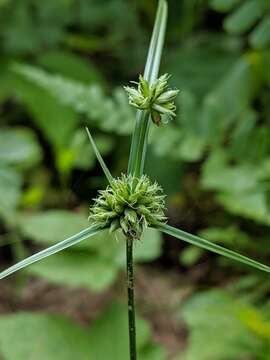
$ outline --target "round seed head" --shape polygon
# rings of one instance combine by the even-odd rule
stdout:
[[[125,235],[130,236],[135,239],[139,239],[144,228],[166,220],[164,213],[165,207],[165,197],[162,189],[156,182],[152,183],[146,175],[138,179],[131,176],[123,174],[120,178],[114,179],[112,185],[107,187],[106,190],[100,191],[98,197],[90,208],[90,212],[89,221],[94,224],[109,227],[111,232],[121,229]]]

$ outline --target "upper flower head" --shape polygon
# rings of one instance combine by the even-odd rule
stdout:
[[[178,89],[173,90],[168,88],[168,80],[170,76],[168,74],[164,74],[159,78],[150,86],[148,82],[144,79],[142,75],[139,76],[139,82],[132,82],[137,84],[137,89],[134,87],[125,86],[124,88],[127,92],[129,96],[129,104],[141,110],[150,110],[151,118],[154,123],[159,126],[162,121],[164,122],[164,116],[174,117],[176,108],[174,101],[179,91]]]

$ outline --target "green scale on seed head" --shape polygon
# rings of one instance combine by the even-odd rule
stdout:
[[[95,200],[94,205],[90,207],[90,212],[89,221],[95,225],[110,227],[111,232],[121,229],[125,235],[130,236],[135,239],[139,239],[143,231],[147,226],[154,225],[165,220],[164,212],[165,206],[163,191],[161,187],[156,182],[152,184],[148,177],[144,175],[140,178],[136,179],[130,175],[122,175],[120,178],[114,179],[112,183],[104,190],[99,191],[99,195]]]
[[[146,110],[150,111],[151,118],[154,123],[158,126],[163,122],[165,123],[167,119],[176,115],[175,113],[176,107],[174,101],[179,91],[178,89],[173,90],[168,88],[168,80],[170,76],[167,73],[161,76],[151,85],[144,79],[142,75],[139,76],[139,82],[132,82],[137,85],[137,89],[134,87],[125,86],[124,88],[129,96],[129,104],[141,110]]]

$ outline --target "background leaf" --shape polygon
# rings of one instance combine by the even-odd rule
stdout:
[[[116,360],[125,359],[128,357],[128,351],[126,309],[123,305],[114,304],[102,315],[91,324],[89,328],[82,328],[72,321],[59,316],[42,314],[20,313],[13,315],[1,316],[0,337],[1,351],[6,360],[13,360],[21,358],[35,358],[37,355],[42,360],[50,359],[55,356],[59,359],[73,359],[75,355],[79,360],[90,359],[104,359],[109,357]],[[138,318],[138,345],[139,355],[142,360],[150,360],[165,359],[165,354],[161,349],[152,343],[148,326],[142,319]],[[17,346],[11,346],[15,335],[17,342]],[[24,331],[20,331],[23,327]]]

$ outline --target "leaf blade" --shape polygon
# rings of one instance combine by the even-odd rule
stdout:
[[[157,79],[160,64],[163,47],[164,43],[166,27],[167,19],[167,14],[168,10],[167,7],[167,2],[163,0],[160,0],[159,3],[155,22],[152,36],[149,49],[144,72],[144,78],[151,84]]]
[[[0,280],[34,263],[54,254],[63,250],[80,242],[81,241],[86,239],[96,234],[102,230],[100,227],[95,226],[91,226],[78,233],[62,241],[39,252],[29,257],[8,268],[0,273]]]
[[[95,153],[96,157],[99,162],[106,177],[110,185],[113,186],[113,180],[114,180],[111,174],[102,157],[92,137],[88,128],[89,127],[85,127],[87,133],[91,144]]]
[[[159,3],[154,27],[152,35],[144,72],[144,78],[151,84],[155,81],[158,75],[162,51],[163,49],[165,35],[167,20],[167,2],[163,0],[160,0]],[[133,174],[137,177],[140,177],[143,173],[146,154],[147,142],[149,127],[150,123],[149,114],[147,111],[142,111],[138,110],[136,118],[136,123],[132,138],[128,168],[128,173]]]
[[[270,267],[247,257],[225,248],[221,246],[194,235],[188,233],[179,229],[173,227],[169,225],[160,223],[156,227],[157,229],[166,234],[173,236],[178,239],[182,240],[191,244],[213,252],[223,256],[245,264],[260,270],[270,273]]]

